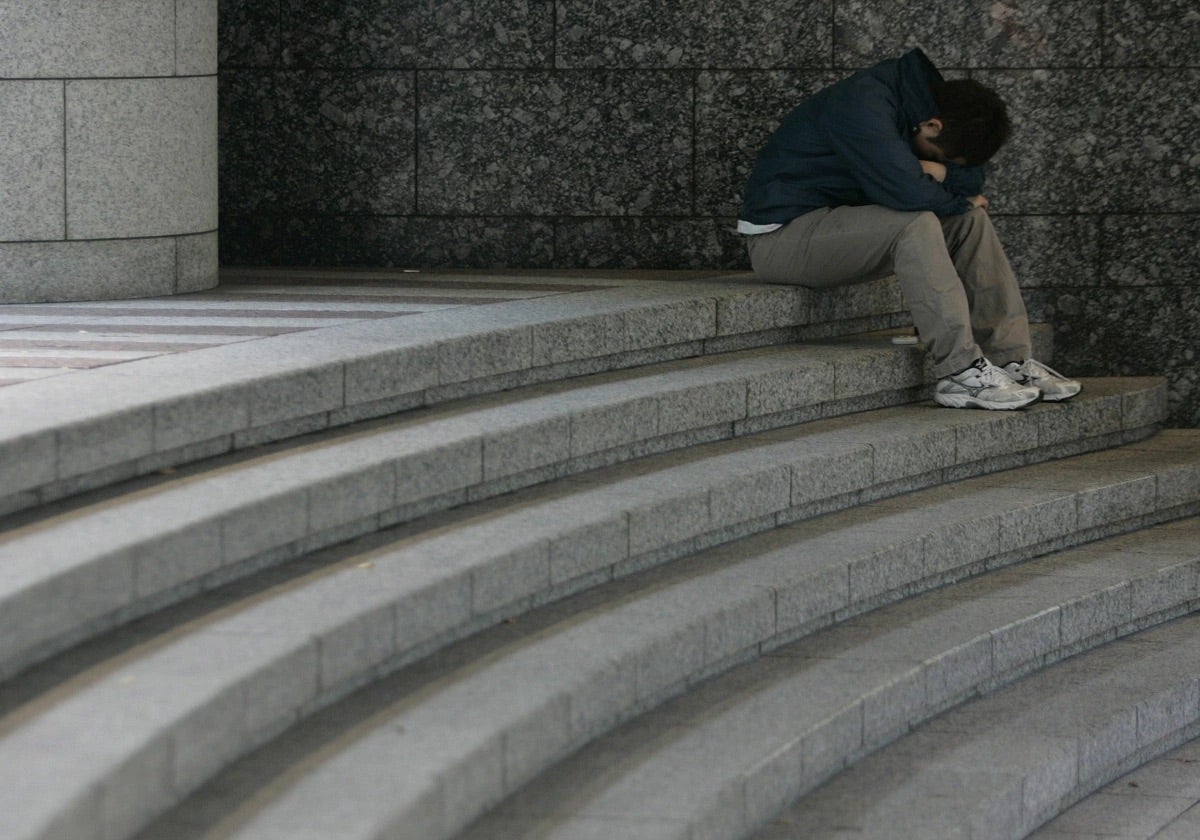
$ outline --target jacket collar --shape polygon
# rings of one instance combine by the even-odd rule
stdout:
[[[932,93],[931,85],[942,83],[945,79],[920,48],[916,48],[899,58],[901,108],[909,126],[914,128],[926,120],[938,116],[938,108]]]

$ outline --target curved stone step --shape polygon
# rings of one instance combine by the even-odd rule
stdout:
[[[820,788],[755,837],[764,840],[798,837],[926,838],[931,836],[1021,838],[1069,805],[1140,764],[1200,734],[1200,616],[1191,615],[1078,656],[935,719]]]
[[[190,352],[184,357],[165,356],[25,384],[0,391],[0,513],[18,510],[168,467],[309,432],[473,394],[671,359],[907,324],[895,281],[881,281],[839,296],[754,283],[744,274],[702,282],[612,282],[613,288],[350,324]]]
[[[526,786],[463,834],[462,840],[593,838],[603,836],[637,838],[746,837],[778,814],[789,802],[913,726],[972,696],[992,691],[1025,673],[1188,611],[1200,596],[1200,520],[1194,519],[1080,547],[997,571],[881,609],[783,647],[759,661],[730,672],[600,739]],[[849,793],[841,790],[838,777],[756,836],[775,838],[842,836],[834,827],[845,827],[845,836],[937,838],[960,836],[959,826],[932,820],[909,833],[905,821],[932,808],[919,800],[897,806],[896,819],[856,822],[856,807],[868,808],[894,786],[884,777],[907,778],[897,760]],[[979,752],[971,771],[990,763]],[[993,814],[1000,826],[1011,814]],[[836,796],[839,808],[825,805]]]
[[[1200,778],[1196,766],[1200,761],[1200,739],[1193,740],[1161,757],[1148,762],[1086,797],[1028,836],[1032,840],[1075,840],[1100,836],[1117,840],[1193,840],[1200,835]]]
[[[14,522],[0,536],[0,675],[5,675],[92,634],[239,574],[434,511],[605,463],[788,422],[803,416],[907,398],[922,381],[918,353],[881,347],[857,342],[735,354],[728,360],[698,360],[472,400],[369,427],[357,433],[331,434],[258,456],[227,459],[131,490],[58,513]],[[1037,450],[1045,439],[1060,455],[1075,437],[1093,449],[1161,420],[1166,392],[1158,381],[1133,380],[1133,386],[1094,381],[1087,398],[1062,407],[1052,423],[1036,411],[1011,419],[1004,428],[1025,439],[1012,444],[1013,451]],[[952,426],[968,428],[985,421],[923,420],[939,443],[937,468],[954,463]]]
[[[929,586],[1074,542],[1145,524],[1155,518],[1195,510],[1200,499],[1200,436],[1172,434],[1134,447],[1009,472],[882,502],[757,537],[673,567],[679,579],[651,579],[589,608],[586,595],[551,610],[561,624],[549,628],[533,622],[530,636],[502,651],[485,645],[477,659],[455,651],[406,673],[386,690],[391,707],[376,713],[304,766],[307,771],[259,811],[236,815],[234,837],[374,837],[400,826],[413,837],[446,837],[571,750],[629,717],[715,672],[831,621]],[[142,798],[146,813],[170,804],[170,792],[143,791],[146,757],[128,746],[122,756],[74,771],[79,782],[65,784],[66,767],[47,766],[56,782],[33,816],[43,820],[68,812],[86,797]],[[314,640],[317,601],[290,602],[286,594],[269,607],[282,617],[275,625],[243,615],[231,617],[232,626],[266,644],[273,631],[292,656],[340,655],[366,669],[361,653],[368,628],[334,615],[339,624]],[[0,744],[0,768],[7,764],[5,749],[39,750],[49,738],[64,743],[84,708],[96,708],[97,700],[77,695],[42,716]],[[239,710],[204,699],[195,685],[163,687],[185,704],[175,712],[176,754],[199,737],[191,727],[216,718],[193,707],[201,702],[235,719]],[[206,642],[188,639],[176,667],[144,665],[134,672],[151,685],[154,671],[191,673],[196,663],[221,658],[235,630],[211,631]],[[1042,649],[1023,644],[1029,629],[1018,623],[1009,632],[1015,651],[995,677],[1090,636],[1060,638],[1056,616],[1052,638],[1035,637]],[[974,642],[940,661],[951,701],[980,682]],[[256,739],[251,731],[230,732],[226,743],[215,743],[211,722],[206,728],[209,774]],[[201,771],[177,761],[169,778],[175,794],[202,780]],[[312,701],[314,675],[285,702],[273,702],[288,714]],[[146,721],[132,744],[169,743],[158,722]],[[262,698],[268,686],[249,679],[221,696]],[[20,825],[7,825],[14,837],[38,836],[32,816]],[[892,707],[890,691],[909,689],[910,678],[876,693],[885,708]],[[25,803],[36,782],[12,779]],[[372,603],[359,612],[391,631]],[[105,691],[130,693],[114,672]],[[845,717],[823,734],[835,740],[845,732]],[[265,703],[250,702],[239,712],[259,714]],[[247,667],[248,654],[239,654],[231,671]],[[269,677],[280,669],[259,665]],[[310,587],[291,590],[303,598]]]

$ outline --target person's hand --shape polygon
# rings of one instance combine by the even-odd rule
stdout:
[[[947,169],[945,165],[941,163],[921,159],[919,162],[924,173],[932,176],[937,182],[942,183],[947,176]]]
[[[989,203],[986,197],[982,195],[976,195],[968,199],[974,207],[986,209],[989,205]]]

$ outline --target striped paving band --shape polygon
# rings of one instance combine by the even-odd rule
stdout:
[[[0,306],[0,386],[8,386],[69,372],[244,341],[369,320],[398,317],[464,306],[477,306],[572,292],[592,291],[611,287],[592,283],[544,282],[535,277],[497,280],[462,276],[420,277],[410,271],[247,270],[235,269],[223,272],[221,285],[214,291],[140,300],[81,304],[28,304]]]

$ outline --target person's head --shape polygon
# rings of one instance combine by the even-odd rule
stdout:
[[[933,87],[933,95],[939,110],[938,116],[921,123],[913,142],[919,154],[935,160],[949,160],[970,165],[979,165],[988,161],[1009,138],[1011,127],[1005,104],[993,90],[973,80],[962,79],[945,82]]]

